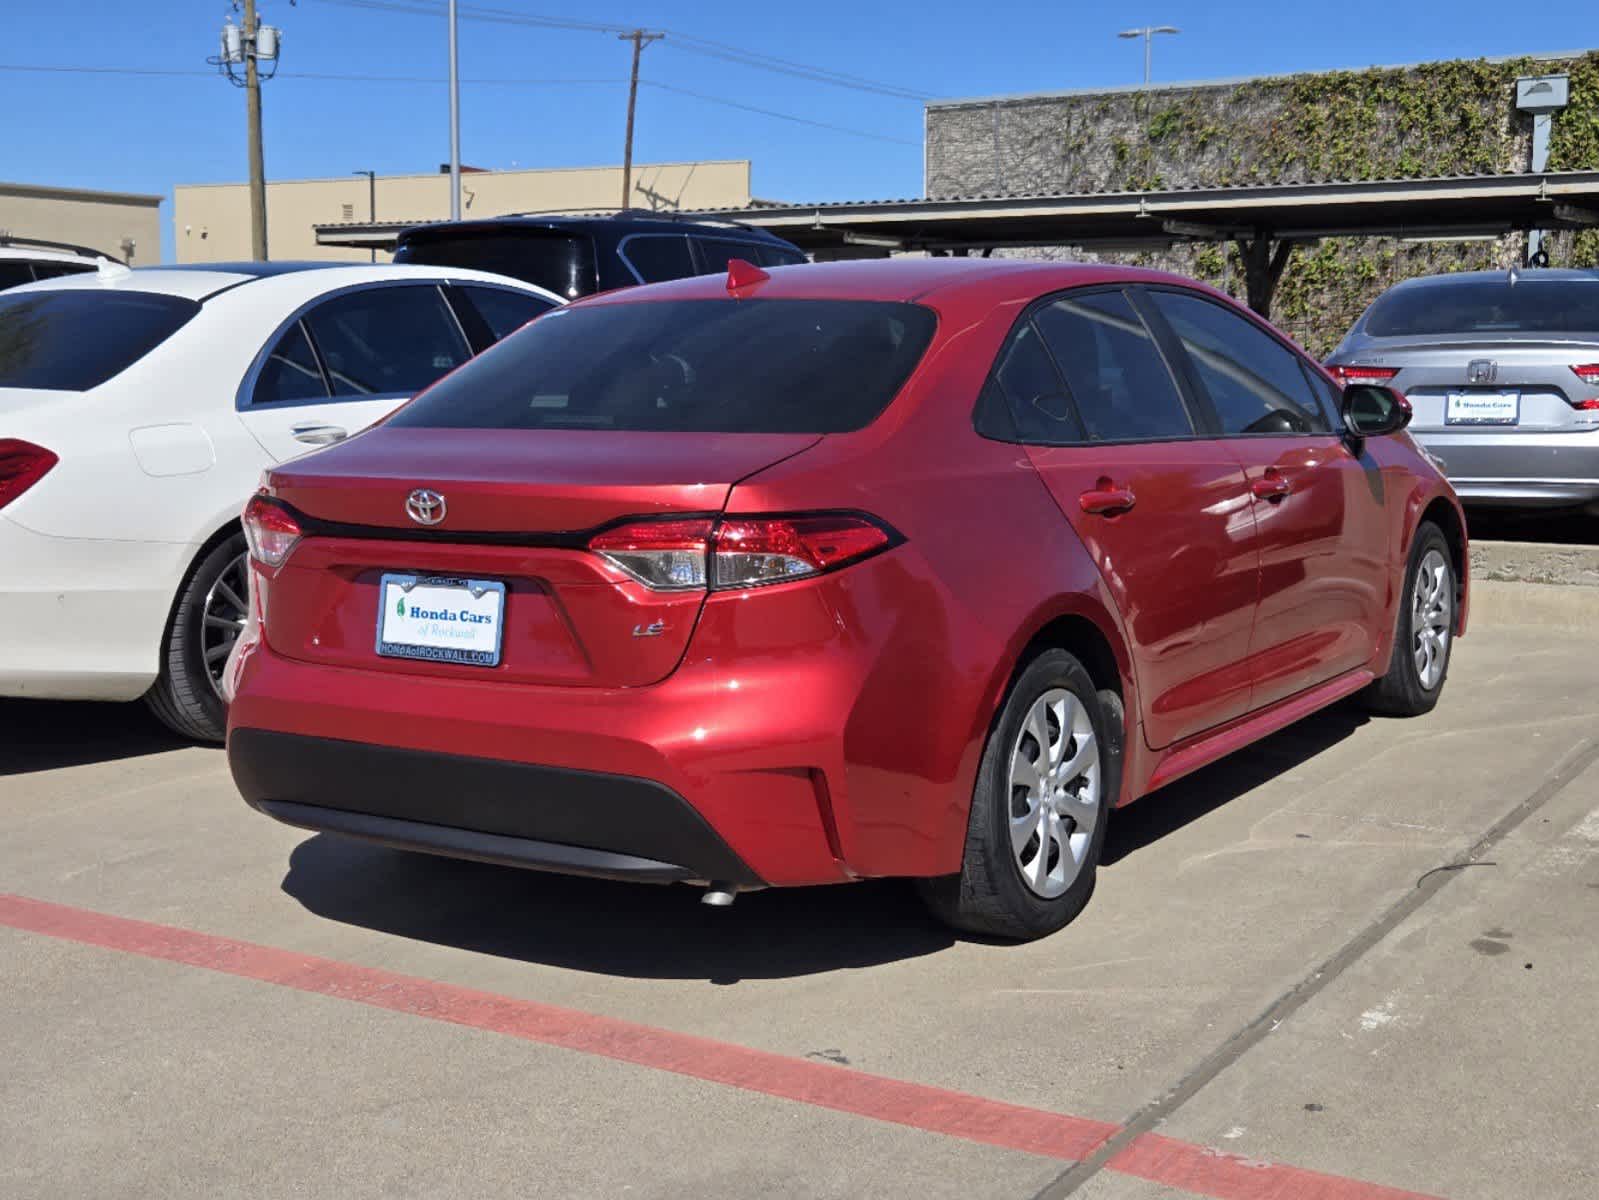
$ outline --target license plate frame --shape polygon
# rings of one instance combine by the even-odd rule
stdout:
[[[1445,394],[1445,424],[1451,426],[1513,427],[1519,424],[1521,394],[1519,390],[1499,390],[1495,391],[1452,391]]]
[[[404,572],[386,572],[380,576],[378,617],[375,623],[375,650],[380,657],[490,668],[497,667],[502,660],[506,607],[506,584],[500,581]],[[430,614],[437,612],[451,614],[448,618],[423,617],[429,624],[423,632],[432,635],[432,641],[397,640],[393,635],[419,632],[402,628],[390,629],[392,617],[417,621],[414,615],[408,617],[398,608],[420,588],[425,589],[421,597],[431,605],[445,606],[422,610]],[[446,629],[454,630],[459,645],[447,645],[452,635],[437,632]],[[484,624],[493,626],[486,645],[482,632]],[[491,621],[481,622],[467,616],[492,616]]]

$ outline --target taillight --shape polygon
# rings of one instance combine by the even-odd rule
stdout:
[[[45,448],[19,439],[0,439],[0,508],[4,507],[35,484],[59,462],[58,456]]]
[[[1328,370],[1343,384],[1368,384],[1385,385],[1399,373],[1399,368],[1343,364],[1329,365]]]
[[[707,580],[706,559],[713,523],[711,517],[673,520],[641,521],[605,530],[590,540],[588,547],[651,588],[658,590],[704,589]]]
[[[258,494],[252,497],[245,507],[242,517],[243,528],[251,556],[260,563],[269,567],[281,566],[304,533],[289,511]]]
[[[1586,384],[1591,387],[1599,387],[1599,363],[1572,365],[1571,370]],[[1580,410],[1589,411],[1599,410],[1599,398],[1588,398],[1574,402],[1574,407]]]
[[[718,523],[709,518],[633,522],[597,534],[588,547],[643,583],[655,590],[735,589],[799,579],[844,566],[890,546],[897,536],[873,519],[849,512],[763,517],[730,517]]]

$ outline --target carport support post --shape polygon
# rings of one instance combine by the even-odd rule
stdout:
[[[1246,298],[1248,306],[1261,317],[1269,319],[1274,293],[1292,252],[1293,242],[1279,239],[1275,244],[1266,230],[1258,228],[1251,239],[1238,239],[1237,243],[1244,262]]]

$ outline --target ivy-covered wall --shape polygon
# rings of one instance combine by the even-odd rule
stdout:
[[[1523,75],[1565,72],[1570,76],[1570,104],[1553,119],[1549,169],[1599,169],[1599,51],[1573,59],[1442,62],[1411,67],[1264,78],[1242,83],[931,105],[927,113],[927,194],[933,196],[1151,190],[1160,188],[1380,179],[1526,171],[1531,159],[1531,118],[1515,112],[1515,80]],[[1296,249],[1278,291],[1272,316],[1317,355],[1328,352],[1371,299],[1391,283],[1417,274],[1508,266],[1521,260],[1525,237],[1516,235],[1485,242],[1416,244],[1384,239],[1330,239]],[[1192,274],[1241,296],[1243,281],[1237,251],[1195,242],[1156,254],[1098,255]],[[1599,229],[1554,235],[1548,243],[1554,265],[1599,266]]]

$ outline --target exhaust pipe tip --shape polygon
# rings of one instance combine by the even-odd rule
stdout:
[[[717,882],[712,882],[700,899],[701,903],[708,906],[724,908],[729,907],[733,904],[736,897],[736,893],[731,884]]]

